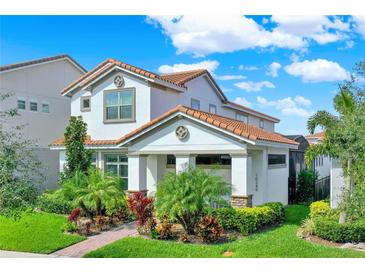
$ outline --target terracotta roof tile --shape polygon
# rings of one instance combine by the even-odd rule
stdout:
[[[180,72],[164,74],[160,75],[160,77],[161,79],[170,81],[180,85],[184,85],[187,82],[205,73],[207,73],[207,70],[203,69],[200,69],[196,70],[184,71]]]
[[[253,141],[259,140],[264,141],[282,143],[292,145],[298,145],[298,143],[285,137],[278,133],[270,132],[249,124],[230,118],[190,108],[182,105],[179,105],[174,108],[127,134],[116,140],[94,140],[88,139],[85,141],[85,145],[116,145],[122,143],[135,135],[163,120],[173,114],[180,112],[204,122],[207,122],[221,129],[225,130]],[[58,139],[51,144],[51,146],[63,146],[63,139]]]
[[[24,62],[2,66],[0,68],[0,72],[9,70],[16,69],[22,67],[48,62],[66,58],[70,59],[73,63],[74,63],[81,69],[85,72],[88,71],[84,68],[70,56],[65,54],[61,54],[63,55],[59,55],[50,57],[42,58]]]

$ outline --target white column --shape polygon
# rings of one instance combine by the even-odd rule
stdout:
[[[156,191],[156,185],[158,181],[158,155],[149,155],[147,158],[147,176],[146,174],[147,186],[148,194],[150,194]]]
[[[98,151],[97,154],[97,167],[102,170],[104,170],[104,162],[103,155],[101,151]]]
[[[249,194],[248,191],[249,165],[248,155],[246,154],[234,154],[232,155],[231,156],[231,175],[232,191],[232,195],[246,196]]]
[[[176,159],[176,174],[185,171],[190,168],[195,168],[195,155],[175,155]]]
[[[59,172],[63,172],[64,171],[64,167],[67,161],[66,162],[66,157],[65,150],[60,150],[59,153]]]
[[[128,190],[132,192],[135,191],[141,191],[145,192],[147,190],[146,175],[146,163],[147,163],[146,159],[147,159],[146,155],[128,155]]]
[[[262,192],[263,200],[262,202],[264,203],[269,201],[268,196],[268,158],[267,149],[265,148],[262,152],[262,164],[261,162],[262,184],[263,190]]]

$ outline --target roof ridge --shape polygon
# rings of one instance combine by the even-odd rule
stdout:
[[[60,54],[58,55],[51,56],[49,57],[45,57],[34,59],[27,61],[19,62],[11,64],[3,65],[5,66],[0,66],[0,71],[4,71],[27,66],[35,64],[39,64],[43,63],[57,60],[65,58],[67,58],[69,59],[79,67],[86,73],[88,71],[82,66],[74,59],[69,55],[67,54]]]

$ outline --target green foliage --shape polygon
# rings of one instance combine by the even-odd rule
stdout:
[[[162,181],[157,184],[156,199],[155,205],[159,216],[166,216],[173,220],[177,220],[183,227],[188,234],[193,234],[196,225],[202,215],[204,208],[208,207],[214,202],[220,204],[226,203],[222,197],[222,196],[230,193],[230,186],[221,177],[208,174],[203,169],[196,169],[185,171],[177,175],[174,173],[169,173],[164,177]]]
[[[344,191],[343,196],[343,198],[339,208],[344,211],[349,222],[352,222],[360,220],[365,218],[365,185],[359,185],[351,192],[348,190]]]
[[[15,214],[20,211],[34,205],[38,193],[37,189],[44,179],[43,172],[40,161],[36,158],[35,149],[37,146],[35,142],[26,138],[23,133],[24,129],[24,125],[19,125],[16,120],[18,113],[16,109],[1,109],[0,112],[0,214],[11,215]],[[12,95],[8,93],[0,93],[0,104]]]
[[[310,218],[323,217],[328,216],[331,214],[331,210],[329,202],[323,201],[318,201],[311,203],[310,208],[310,215],[309,213]]]
[[[315,234],[325,239],[336,242],[365,242],[365,220],[363,219],[359,221],[354,222],[340,223],[335,219],[326,217],[320,217],[313,219],[314,223],[314,230]]]
[[[66,150],[66,157],[67,161],[65,166],[63,175],[64,179],[72,177],[75,172],[78,171],[85,173],[88,171],[91,166],[91,161],[92,151],[88,150],[84,147],[84,143],[87,138],[87,124],[83,121],[81,116],[77,117],[71,116],[67,127],[64,134],[65,140],[64,142]]]
[[[299,203],[304,203],[311,202],[313,198],[314,193],[313,192],[314,188],[314,184],[318,176],[313,170],[308,169],[304,169],[299,172],[297,182],[297,193],[298,197],[297,198]]]
[[[314,145],[309,147],[305,154],[307,165],[310,166],[314,158],[319,155],[327,155],[339,158],[342,164],[344,174],[350,178],[347,188],[351,191],[352,184],[359,185],[365,183],[365,144],[364,140],[365,132],[365,89],[363,84],[365,63],[360,61],[355,70],[359,77],[352,77],[351,81],[346,81],[339,86],[339,92],[335,97],[333,103],[338,115],[335,116],[325,111],[320,111],[315,114],[309,119],[307,125],[308,129],[312,134],[317,127],[322,127],[325,132],[325,138],[321,144]]]
[[[62,196],[58,194],[60,192],[54,191],[48,191],[50,192],[45,192],[41,195],[39,197],[36,205],[40,210],[51,213],[62,214],[67,214],[71,213],[71,212],[74,207],[73,202],[68,200],[65,200]]]
[[[268,203],[258,207],[248,208],[241,208],[237,209],[231,208],[225,208],[213,209],[209,210],[209,214],[216,217],[225,230],[232,230],[239,231],[246,235],[257,231],[266,226],[277,224],[281,222],[284,218],[284,208],[282,204],[274,202],[276,203]]]
[[[315,229],[313,220],[310,218],[308,218],[304,220],[302,225],[301,226],[297,231],[297,236],[303,238],[305,238],[309,236],[314,234],[314,229]]]
[[[200,220],[196,227],[196,231],[197,235],[203,242],[208,243],[214,243],[219,241],[224,231],[222,227],[216,218],[212,216],[203,216]]]
[[[65,232],[72,233],[76,232],[78,228],[77,229],[77,225],[73,222],[67,221],[69,222],[65,222],[63,226],[63,231]]]

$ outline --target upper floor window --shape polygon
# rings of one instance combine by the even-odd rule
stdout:
[[[124,88],[126,89],[114,90],[109,90],[104,92],[104,122],[116,122],[133,121],[135,117],[135,92],[134,88]]]
[[[248,122],[248,118],[247,115],[245,115],[241,113],[236,112],[236,120],[238,120],[246,123]]]
[[[20,110],[25,110],[26,108],[26,101],[24,100],[18,99],[17,104],[17,108]]]
[[[196,99],[193,99],[192,97],[191,102],[191,107],[195,109],[198,109],[199,111],[200,107],[200,101]]]
[[[38,103],[36,102],[30,102],[30,110],[32,111],[36,111],[34,112],[38,111]]]
[[[215,114],[217,113],[217,109],[216,105],[212,104],[209,104],[209,112]]]
[[[47,103],[42,103],[42,112],[45,113],[49,113],[50,111],[49,104]]]
[[[80,107],[81,111],[90,111],[91,109],[91,96],[84,96],[79,100],[81,100],[80,103],[81,104]]]
[[[259,125],[259,126],[262,130],[264,127],[264,120],[260,120]]]

